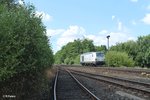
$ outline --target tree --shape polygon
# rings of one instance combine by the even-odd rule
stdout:
[[[129,67],[134,65],[134,62],[132,58],[130,58],[126,52],[125,52],[111,51],[107,52],[106,55],[105,60],[107,65],[118,67],[124,66],[128,66]]]
[[[100,45],[102,46],[95,46],[95,50],[99,52],[106,52],[107,49],[105,45]]]
[[[40,17],[36,17],[35,14],[34,6],[31,5],[27,6],[20,6],[16,4],[14,8],[8,8],[7,4],[0,4],[0,28],[1,26],[0,35],[0,80],[3,80],[13,76],[18,73],[24,72],[26,71],[33,72],[37,72],[47,67],[52,65],[54,61],[52,52],[51,48],[48,43],[48,39],[46,36],[46,30],[44,25],[43,25]]]
[[[138,49],[137,58],[136,56],[136,61],[138,64],[139,65],[143,67],[148,66],[146,67],[150,67],[150,35],[146,35],[148,36],[143,36],[138,38],[137,42],[138,46],[137,51]]]
[[[68,64],[79,64],[79,60],[80,54],[87,52],[95,51],[95,46],[93,45],[93,41],[91,40],[86,39],[82,40],[79,39],[75,40],[72,42],[70,42],[66,45],[62,47],[62,49],[55,54],[55,63],[58,64],[63,64],[61,63]]]
[[[92,40],[84,39],[82,42],[82,53],[88,52],[95,51],[95,47]]]
[[[111,47],[110,50],[115,51],[125,52],[131,57],[134,59],[135,59],[137,55],[137,52],[138,48],[137,50],[138,46],[137,42],[133,41],[128,41],[123,43],[119,43],[116,45]]]
[[[150,41],[150,35],[146,35],[148,36],[143,36],[139,37],[137,41],[136,42],[134,41],[128,41],[123,43],[119,43],[116,45],[111,47],[110,50],[116,51],[125,52],[130,56],[131,59],[132,57],[135,62],[135,65],[145,67],[149,67],[150,65],[150,51],[149,53],[150,49],[150,43],[149,45]]]

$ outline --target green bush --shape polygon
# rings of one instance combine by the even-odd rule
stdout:
[[[68,65],[70,61],[69,57],[68,59],[67,57],[64,61],[64,63]]]
[[[124,52],[110,51],[108,52],[107,52],[105,57],[105,61],[107,65],[116,67],[127,66],[127,67],[134,66],[134,62],[132,58],[129,58],[128,54]]]
[[[22,6],[17,6],[13,8],[9,8],[4,4],[0,4],[0,53],[0,81],[5,80],[9,78],[14,76],[15,74],[27,71],[32,72],[37,72],[44,69],[44,68],[52,65],[54,61],[52,52],[51,48],[48,43],[48,39],[46,36],[46,31],[45,27],[42,23],[41,18],[35,16],[35,11],[33,6],[24,7]]]
[[[138,50],[137,55],[135,61],[136,61],[138,66],[146,67],[150,68],[150,34],[146,36],[143,36],[139,37],[137,41],[138,47],[139,48],[135,48]]]
[[[76,64],[80,64],[80,55],[78,55],[78,57],[77,55],[75,59],[74,60],[75,65]]]

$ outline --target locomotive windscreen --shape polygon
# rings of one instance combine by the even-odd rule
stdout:
[[[103,57],[105,55],[102,53],[96,53],[96,56],[99,57]]]

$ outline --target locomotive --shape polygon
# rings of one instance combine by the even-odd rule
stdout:
[[[88,53],[84,53],[80,55],[80,64],[84,66],[89,65],[95,65],[95,66],[104,64],[104,61],[105,57],[104,53],[100,52],[86,52]]]

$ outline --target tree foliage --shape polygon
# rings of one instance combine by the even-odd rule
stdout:
[[[133,66],[134,63],[134,66],[149,67],[150,67],[150,35],[146,35],[148,36],[142,36],[137,39],[137,41],[128,41],[123,43],[119,43],[114,46],[113,45],[110,49],[110,51],[115,51],[110,53],[108,52],[106,56],[106,64],[107,62],[108,64],[108,59],[116,59],[116,61],[114,60],[111,61],[111,65],[114,66]],[[56,62],[54,63],[61,64],[70,64],[79,63],[79,55],[82,53],[93,51],[101,51],[105,53],[107,52],[106,46],[103,45],[99,46],[95,46],[93,45],[93,41],[87,39],[83,40],[79,40],[79,39],[69,43],[66,46],[62,47],[62,49],[55,54],[55,58]],[[117,54],[112,54],[112,53],[116,53]],[[107,56],[108,55],[110,55],[110,57]],[[124,60],[123,58],[124,56]],[[111,57],[113,58],[110,58]]]
[[[122,43],[120,43],[116,45],[111,47],[110,50],[122,52],[126,52],[130,57],[131,59],[132,57],[134,61],[136,66],[146,67],[150,67],[150,35],[146,35],[148,36],[143,36],[139,37],[137,41],[129,41]]]
[[[37,71],[41,70],[46,67],[50,66],[54,62],[51,47],[49,47],[48,40],[46,36],[46,31],[45,27],[42,23],[40,17],[36,17],[35,14],[34,6],[31,5],[27,6],[22,6],[15,4],[14,3],[15,7],[9,8],[7,4],[3,3],[1,4],[0,5],[0,28],[1,26],[0,33],[0,80],[6,79],[18,73],[20,73],[24,71],[28,71],[32,72],[33,71]],[[15,1],[13,0],[6,0],[8,1]],[[12,5],[13,2],[9,4]]]
[[[111,51],[110,51],[106,53],[106,57],[105,58],[106,64],[112,66],[116,67],[127,66],[129,67],[134,65],[134,62],[132,58],[130,58],[126,52]]]
[[[104,49],[96,49],[99,48],[105,48],[105,46],[95,47],[92,40],[86,39],[82,40],[76,39],[78,40],[74,40],[74,42],[70,42],[66,45],[62,47],[62,49],[55,54],[55,63],[58,64],[79,64],[80,62],[79,63],[80,59],[80,54],[87,52],[97,51],[101,50],[100,51],[106,50]]]
[[[110,50],[115,51],[125,52],[131,57],[135,60],[137,54],[138,48],[137,50],[138,46],[137,42],[133,41],[126,41],[128,42],[120,43],[116,44],[116,45],[111,47]]]
[[[95,46],[95,50],[97,51],[104,52],[104,54],[107,50],[106,46],[104,45],[100,45],[102,46]]]
[[[150,67],[150,35],[146,35],[148,36],[139,37],[137,41],[138,49],[137,47],[138,51],[137,54],[136,59],[135,59],[138,65],[144,67],[145,66]]]

